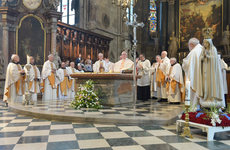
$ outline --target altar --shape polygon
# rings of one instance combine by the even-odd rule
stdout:
[[[132,74],[110,73],[83,73],[76,73],[71,75],[71,77],[76,79],[76,85],[78,88],[82,84],[83,84],[88,80],[93,80],[95,84],[95,89],[98,93],[99,98],[102,100],[102,104],[105,105],[110,105],[110,106],[126,104],[129,103],[133,103],[133,76]],[[141,76],[137,76],[138,79]]]

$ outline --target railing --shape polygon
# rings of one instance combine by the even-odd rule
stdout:
[[[97,54],[100,52],[104,54],[104,57],[108,57],[109,47],[110,41],[113,39],[108,37],[95,33],[75,27],[61,22],[58,22],[57,35],[57,42],[56,49],[59,54],[63,60],[65,59],[71,60],[75,60],[81,53],[84,60],[89,54],[94,62],[97,58]]]

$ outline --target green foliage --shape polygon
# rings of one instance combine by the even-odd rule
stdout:
[[[75,100],[74,99],[71,103],[71,107],[72,107],[76,109],[85,108],[93,108],[98,109],[102,108],[102,104],[101,106],[99,98],[98,96],[94,90],[94,82],[91,80],[87,80],[85,84],[80,86],[78,92],[76,93]]]

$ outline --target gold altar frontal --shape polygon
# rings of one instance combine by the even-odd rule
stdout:
[[[71,77],[76,79],[76,83],[78,88],[81,84],[83,84],[88,80],[93,80],[95,84],[95,90],[98,91],[100,97],[103,105],[120,105],[133,102],[133,75],[131,74],[111,73],[74,73],[76,74],[71,74]],[[142,76],[137,76],[138,79]]]

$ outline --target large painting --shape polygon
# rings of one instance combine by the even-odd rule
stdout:
[[[207,26],[212,28],[214,33],[214,37],[213,40],[215,45],[218,46],[220,43],[222,31],[222,22],[223,24],[222,18],[223,4],[222,0],[180,0],[180,45],[181,49],[186,49],[188,46],[188,41],[191,37],[195,37],[199,39],[202,43],[203,38],[202,31],[203,27],[204,28]]]
[[[29,55],[34,57],[37,65],[43,65],[45,56],[45,33],[41,20],[35,16],[30,16],[23,18],[20,23],[17,32],[17,52],[20,58],[21,65],[22,64],[26,64],[26,56]]]

